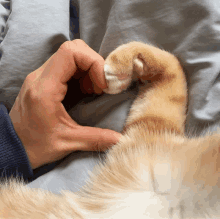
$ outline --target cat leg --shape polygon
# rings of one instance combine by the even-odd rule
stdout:
[[[126,124],[125,129],[142,121],[147,124],[149,130],[156,131],[168,130],[183,134],[184,132],[185,115],[186,111],[187,95],[187,87],[184,73],[176,57],[169,53],[153,46],[138,42],[130,42],[132,43],[125,44],[119,47],[111,53],[109,55],[106,60],[104,69],[108,88],[103,91],[112,94],[118,93],[126,89],[131,84],[132,80],[139,78],[143,81],[148,81],[150,83],[142,87],[140,92],[132,107]]]

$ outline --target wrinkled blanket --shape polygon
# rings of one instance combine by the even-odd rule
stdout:
[[[220,104],[220,83],[219,79],[220,63],[220,0],[163,0],[119,0],[115,1],[87,0],[0,0],[0,100],[10,110],[27,74],[41,66],[59,47],[64,41],[82,38],[88,45],[105,58],[113,50],[120,45],[135,40],[153,44],[171,52],[177,55],[183,64],[186,73],[189,89],[189,103],[186,124],[186,132],[196,135],[201,135],[209,130],[214,131],[219,126]],[[122,128],[131,104],[135,97],[138,88],[135,84],[129,91],[118,95],[84,96],[74,104],[74,99],[71,105],[71,95],[67,96],[70,99],[65,102],[68,113],[80,124],[113,129],[120,132]],[[88,174],[102,157],[103,153],[93,152],[74,152],[63,160],[51,165],[47,165],[35,171],[35,179],[28,186],[38,188],[38,187],[59,193],[63,189],[78,191],[88,179]]]

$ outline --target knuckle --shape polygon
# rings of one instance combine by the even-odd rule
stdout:
[[[60,46],[59,50],[61,50],[67,52],[71,50],[71,43],[72,45],[71,41],[67,41],[65,42]]]
[[[34,79],[31,73],[27,75],[25,79],[24,84],[25,95],[26,99],[32,100],[36,100],[40,98],[37,95],[37,93],[35,89],[34,88]]]
[[[71,42],[73,42],[77,44],[87,44],[81,39],[76,39]]]
[[[42,102],[43,100],[42,95],[39,95],[39,92],[36,90],[34,85],[26,84],[25,88],[24,89],[24,93],[23,97],[24,101],[25,101],[31,104],[35,104],[39,102]]]
[[[26,95],[25,95],[27,100],[31,103],[35,102],[33,103],[35,103],[39,101],[41,101],[41,99],[38,94],[33,88],[34,87],[31,87],[26,90]]]
[[[63,43],[60,47],[60,50],[64,50],[65,52],[72,51],[73,51],[73,45],[74,47],[78,46],[76,47],[80,46],[85,45],[87,44],[82,40],[80,39],[76,39],[72,41],[67,41]]]
[[[32,75],[30,74],[28,74],[25,79],[25,82],[28,83],[32,83],[33,82]]]

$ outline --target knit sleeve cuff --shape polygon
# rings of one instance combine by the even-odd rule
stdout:
[[[3,178],[16,177],[22,178],[26,181],[33,176],[33,171],[30,164],[29,160],[23,145],[21,141],[15,131],[6,107],[2,104],[0,104],[0,178],[5,177]]]

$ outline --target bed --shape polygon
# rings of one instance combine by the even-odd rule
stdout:
[[[209,131],[215,131],[220,124],[220,51],[220,0],[162,0],[120,0],[116,1],[112,0],[105,1],[97,0],[31,0],[0,0],[0,101],[10,110],[27,74],[38,68],[56,51],[63,42],[79,38],[84,40],[88,45],[105,58],[114,49],[121,44],[136,40],[152,44],[176,54],[184,67],[189,89],[189,102],[186,123],[186,133],[190,135],[202,135]],[[123,126],[128,112],[138,90],[138,85],[134,84],[128,91],[117,95],[82,95],[79,100],[72,99],[71,93],[74,82],[70,85],[64,105],[71,117],[80,124],[110,129],[120,132]],[[88,180],[89,174],[100,159],[104,159],[104,153],[96,152],[84,152],[78,151],[71,154],[62,160],[52,164],[44,166],[35,170],[33,181],[26,185],[33,188],[42,188],[57,193],[64,190],[78,191]]]

